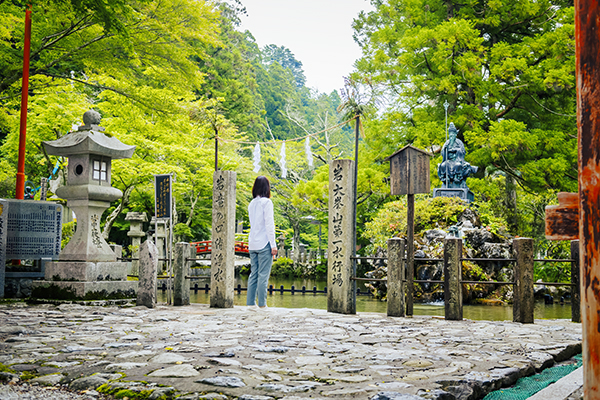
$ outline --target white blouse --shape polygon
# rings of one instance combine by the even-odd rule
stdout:
[[[270,243],[272,249],[276,249],[274,217],[273,210],[273,204],[270,199],[257,196],[250,203],[248,207],[249,216],[251,229],[249,235],[249,250],[261,250],[265,247],[267,243]]]

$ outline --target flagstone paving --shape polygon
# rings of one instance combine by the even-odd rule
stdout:
[[[149,309],[144,307],[88,306],[74,304],[50,305],[28,305],[19,303],[0,305],[0,362],[16,372],[0,372],[0,380],[18,382],[21,376],[41,385],[67,385],[74,391],[95,394],[99,387],[143,393],[150,399],[166,398],[199,399],[251,399],[360,398],[377,400],[392,399],[475,399],[492,390],[512,384],[518,378],[569,359],[581,351],[581,325],[565,320],[539,320],[527,325],[510,322],[474,321],[447,321],[433,317],[393,318],[378,313],[335,314],[313,309],[273,309],[257,311],[237,306],[231,309],[213,309],[201,304],[179,307],[165,306]]]

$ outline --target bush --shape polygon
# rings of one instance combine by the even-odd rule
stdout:
[[[61,250],[68,244],[75,231],[76,225],[76,221],[73,221],[63,224],[62,227],[61,249]]]
[[[299,268],[295,268],[294,264],[292,259],[284,257],[279,257],[273,264],[271,272],[271,276],[286,277],[301,277],[301,272]]]

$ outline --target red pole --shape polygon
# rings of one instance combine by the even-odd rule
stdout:
[[[30,55],[31,27],[31,10],[29,6],[26,11],[25,22],[25,33],[24,38],[23,61],[22,88],[19,143],[18,162],[18,167],[16,179],[16,199],[24,199],[25,173],[24,174],[25,158],[26,136],[27,110],[28,99],[29,79]]]
[[[577,80],[579,176],[579,229],[580,251],[580,283],[582,334],[583,344],[582,348],[584,372],[584,399],[589,400],[600,400],[600,394],[600,6],[597,0],[575,0],[576,76]]]

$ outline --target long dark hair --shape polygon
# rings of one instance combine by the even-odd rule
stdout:
[[[258,176],[255,181],[253,186],[252,193],[254,199],[258,196],[267,198],[271,198],[270,188],[270,184],[268,180],[265,176]]]

